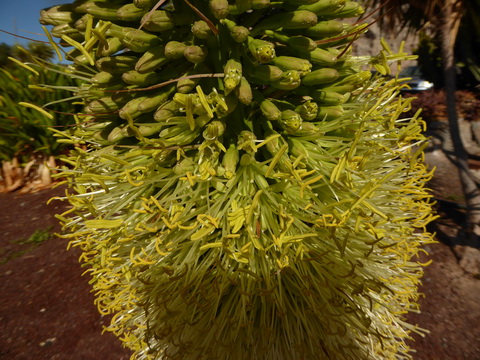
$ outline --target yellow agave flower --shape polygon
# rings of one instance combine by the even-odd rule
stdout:
[[[368,29],[364,24],[349,25],[335,19],[360,15],[363,10],[356,2],[313,0],[264,1],[250,0],[168,1],[78,1],[42,12],[42,22],[55,26],[53,33],[75,47],[66,55],[74,62],[64,71],[81,79],[76,94],[86,109],[77,115],[78,126],[71,133],[64,132],[62,141],[81,144],[65,161],[71,165],[62,171],[70,187],[67,197],[73,208],[60,216],[71,246],[80,247],[101,314],[114,314],[109,328],[134,351],[133,359],[277,360],[284,359],[411,359],[406,341],[411,331],[423,331],[405,322],[405,313],[418,310],[417,291],[423,267],[415,258],[423,245],[433,240],[424,227],[433,218],[426,182],[432,177],[423,163],[421,119],[401,117],[411,101],[400,97],[398,83],[361,70],[369,66],[387,74],[391,62],[410,58],[402,52],[393,54],[385,43],[380,55],[355,57],[349,53],[351,42]],[[71,24],[63,34],[56,27]]]

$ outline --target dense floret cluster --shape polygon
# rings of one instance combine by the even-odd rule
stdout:
[[[72,245],[82,249],[100,312],[113,315],[110,327],[134,352],[134,359],[230,360],[371,359],[410,359],[405,339],[418,328],[405,322],[404,314],[417,310],[416,299],[422,265],[414,260],[422,245],[432,240],[424,228],[432,216],[425,183],[430,177],[422,161],[422,122],[417,118],[401,118],[410,101],[400,98],[397,81],[370,75],[372,65],[383,74],[389,71],[390,62],[407,57],[385,48],[378,56],[351,56],[351,43],[367,30],[367,24],[339,19],[359,16],[364,11],[357,2],[341,0],[189,0],[155,1],[151,0],[77,1],[42,11],[41,22],[53,26],[51,34],[74,48],[68,55],[72,62],[67,72],[81,81],[73,97],[84,106],[74,130],[63,132],[64,140],[80,145],[67,160],[72,166],[61,173],[69,178],[71,210],[60,216]]]

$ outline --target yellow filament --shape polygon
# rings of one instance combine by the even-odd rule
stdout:
[[[85,55],[91,66],[92,65],[93,66],[94,65],[94,61],[90,54],[88,52],[81,44],[76,41],[65,35],[62,35],[62,39],[69,44],[77,49],[84,55]]]
[[[54,117],[53,115],[47,112],[47,111],[36,105],[25,102],[19,102],[18,105],[33,109],[39,112],[50,119],[53,119]]]
[[[63,57],[58,46],[53,39],[50,33],[46,27],[42,25],[42,28],[48,39],[52,47],[56,53],[60,62],[61,61],[63,60]]]
[[[272,160],[269,165],[265,173],[265,177],[268,177],[272,171],[275,166],[288,148],[288,144],[284,144],[277,153]]]
[[[8,57],[8,59],[14,62],[20,66],[26,69],[26,70],[30,71],[36,75],[39,76],[39,74],[36,70],[29,66],[16,59],[12,57]]]

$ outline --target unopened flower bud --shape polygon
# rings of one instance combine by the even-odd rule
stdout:
[[[247,40],[250,33],[248,29],[246,27],[242,26],[233,26],[230,30],[230,34],[233,40],[237,43],[242,43],[246,41]]]
[[[279,123],[282,127],[287,133],[293,133],[298,130],[303,121],[300,115],[296,112],[292,110],[285,110],[283,111],[282,112],[282,116],[279,122]]]
[[[250,52],[255,59],[256,60],[261,63],[268,63],[275,58],[275,48],[273,43],[264,40],[251,38],[249,40],[248,47]]]
[[[187,60],[193,63],[199,63],[203,62],[206,58],[208,53],[207,48],[204,46],[190,45],[185,48],[184,55]]]
[[[242,64],[238,61],[234,59],[229,59],[226,64],[224,68],[224,84],[227,91],[233,90],[236,86],[240,84],[242,76]]]
[[[165,44],[164,53],[165,57],[168,59],[177,59],[182,58],[187,47],[187,45],[181,42],[177,41],[169,41],[169,42]]]
[[[227,151],[223,157],[222,162],[223,167],[225,170],[224,176],[228,179],[232,178],[235,174],[237,165],[238,165],[239,159],[239,152],[236,145],[235,144],[231,144],[227,150]]]
[[[319,108],[317,103],[313,102],[309,100],[305,102],[301,105],[297,106],[295,110],[304,120],[311,121],[315,119],[318,113]]]
[[[253,95],[251,87],[249,83],[245,78],[246,77],[242,77],[240,81],[240,85],[235,89],[239,101],[245,105],[249,105],[252,101],[253,99]]]
[[[194,36],[200,39],[207,39],[213,35],[212,31],[206,22],[202,20],[200,20],[195,22],[192,26],[191,30]]]
[[[260,64],[262,65],[255,66],[253,69],[252,74],[255,79],[263,83],[269,83],[273,81],[276,81],[281,79],[283,75],[283,70],[276,66],[272,65],[264,64]]]
[[[282,113],[280,109],[270,100],[263,100],[260,105],[260,108],[264,116],[270,121],[277,121],[281,119],[282,115]]]
[[[276,81],[272,82],[271,83],[272,86],[278,89],[285,90],[292,90],[298,87],[301,83],[300,73],[298,71],[294,70],[289,70],[291,71],[287,71],[283,74],[282,78]]]
[[[229,5],[227,0],[210,0],[209,2],[209,6],[210,10],[214,16],[218,19],[222,19],[226,18],[229,14]]]

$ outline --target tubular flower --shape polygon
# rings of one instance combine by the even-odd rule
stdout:
[[[69,185],[66,197],[73,208],[59,216],[71,246],[80,247],[101,314],[114,314],[109,329],[134,351],[132,359],[278,360],[313,359],[411,359],[405,339],[422,330],[406,322],[404,313],[418,311],[417,292],[423,265],[414,260],[423,245],[433,240],[424,227],[433,217],[426,183],[432,175],[423,164],[421,119],[401,117],[411,101],[399,96],[399,83],[361,71],[370,66],[385,74],[393,63],[410,57],[403,52],[394,53],[387,47],[376,57],[350,55],[350,42],[368,29],[365,25],[350,25],[334,19],[359,16],[364,10],[353,1],[279,1],[221,0],[187,1],[121,0],[112,2],[78,1],[42,12],[42,23],[54,26],[52,34],[75,47],[66,56],[73,62],[64,71],[79,80],[74,99],[83,105],[75,128],[58,134],[62,141],[81,145],[64,160],[72,166],[61,170]],[[60,31],[62,24],[68,24],[68,34]]]

